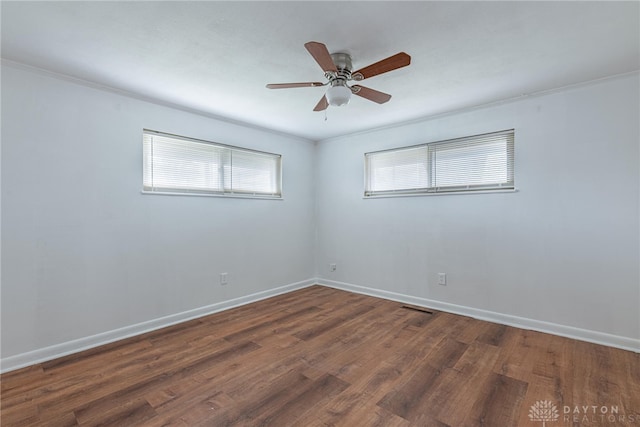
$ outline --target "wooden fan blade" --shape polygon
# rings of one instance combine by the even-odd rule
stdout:
[[[316,82],[301,82],[299,83],[285,83],[271,84],[267,84],[266,87],[270,89],[296,88],[303,87],[315,87],[324,86],[325,84],[326,83]]]
[[[305,47],[324,71],[326,72],[331,71],[337,73],[337,68],[333,61],[329,52],[327,48],[324,44],[317,42],[312,41],[305,43]]]
[[[391,95],[378,91],[363,86],[357,85],[352,86],[352,91],[354,94],[377,103],[382,104],[387,102],[391,99]]]
[[[324,95],[312,111],[322,111],[328,108],[329,105],[327,100],[325,95]]]
[[[354,80],[361,80],[407,66],[410,64],[411,58],[408,54],[402,52],[360,69],[352,73]],[[362,76],[362,78],[358,79],[358,75]]]

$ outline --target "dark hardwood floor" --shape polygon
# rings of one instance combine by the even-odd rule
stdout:
[[[545,420],[547,426],[640,426],[640,354],[439,312],[430,314],[404,307],[399,303],[319,286],[314,286],[73,355],[1,375],[1,426],[70,426],[74,425],[151,426],[423,426],[542,426]]]

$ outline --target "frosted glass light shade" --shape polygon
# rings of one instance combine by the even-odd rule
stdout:
[[[352,91],[348,87],[341,85],[337,85],[329,88],[326,93],[326,97],[328,102],[331,106],[340,106],[348,104],[350,100]]]

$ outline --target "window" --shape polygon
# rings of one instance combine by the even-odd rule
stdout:
[[[245,196],[281,198],[281,155],[256,151],[146,130],[143,130],[143,191],[151,192]]]
[[[420,194],[467,191],[514,189],[514,130],[504,131],[383,151],[369,153],[365,153],[365,197],[389,195]]]

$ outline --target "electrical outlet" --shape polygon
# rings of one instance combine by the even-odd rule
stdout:
[[[438,284],[444,286],[446,286],[446,273],[438,273]]]
[[[337,267],[337,264],[335,263],[331,263],[330,265],[329,263],[330,271],[332,272],[336,271]]]
[[[228,273],[221,273],[220,276],[220,284],[223,285],[227,285],[228,283]]]

